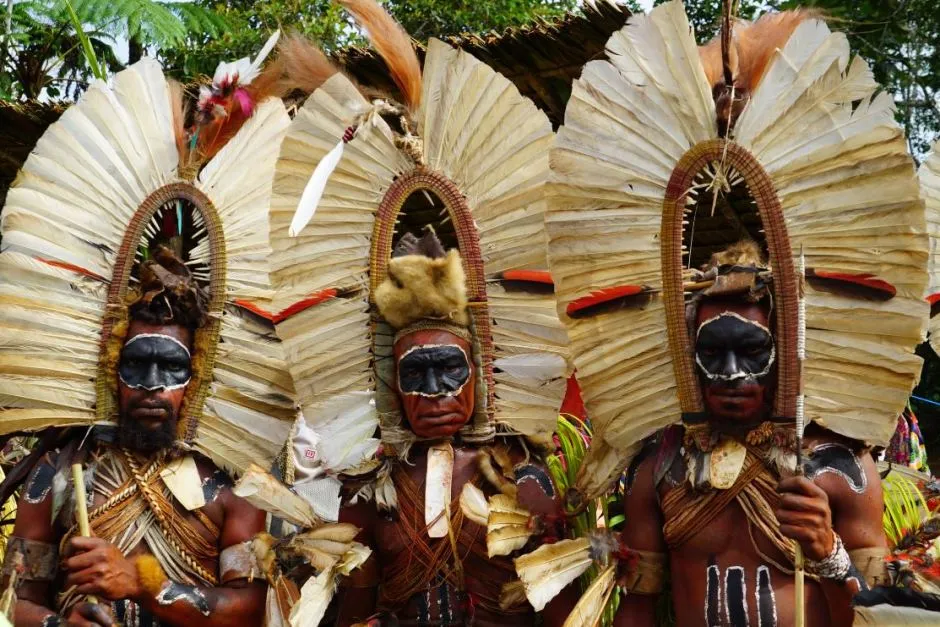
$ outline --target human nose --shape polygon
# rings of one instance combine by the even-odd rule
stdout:
[[[722,365],[722,370],[721,374],[727,376],[732,376],[739,373],[739,366],[736,354],[733,350],[727,350]]]
[[[159,391],[165,389],[165,386],[160,375],[159,367],[157,363],[151,363],[147,369],[143,382],[145,388],[151,391]]]
[[[425,389],[428,394],[437,394],[440,390],[440,386],[434,369],[428,368],[425,375]]]

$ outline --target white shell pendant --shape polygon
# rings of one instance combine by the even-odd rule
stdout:
[[[425,520],[429,537],[434,538],[440,538],[448,535],[449,519],[446,509],[451,499],[453,464],[454,466],[454,452],[450,443],[441,443],[431,447],[428,452],[425,487]]]
[[[710,482],[713,487],[719,489],[727,489],[733,486],[743,467],[747,452],[746,446],[731,438],[723,438],[712,451],[710,457]]]

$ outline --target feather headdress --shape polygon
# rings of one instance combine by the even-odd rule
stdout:
[[[929,273],[928,302],[930,306],[929,340],[934,351],[940,354],[940,299],[940,156],[939,145],[935,145],[932,151],[919,169],[918,176],[920,183],[921,196],[925,204],[929,237]]]
[[[733,66],[749,91],[734,119],[724,112],[726,134],[721,133],[713,89],[724,72],[706,71],[681,1],[673,0],[635,17],[607,43],[608,60],[587,63],[575,86],[551,155],[554,181],[549,197],[549,254],[561,311],[588,295],[631,287],[647,296],[642,307],[627,306],[566,320],[583,395],[597,433],[577,485],[586,496],[596,495],[620,474],[644,437],[703,410],[684,318],[683,280],[696,252],[695,220],[723,214],[738,192],[757,208],[760,238],[772,269],[779,371],[775,415],[792,419],[799,382],[795,335],[799,281],[793,260],[804,250],[808,274],[883,288],[884,299],[863,299],[810,282],[806,287],[805,417],[846,436],[870,443],[886,443],[921,367],[913,349],[923,336],[926,321],[927,239],[915,173],[890,95],[880,91],[865,61],[850,57],[847,39],[810,14],[783,14],[736,27]],[[704,50],[704,61],[714,69],[715,47]]]
[[[342,73],[330,77],[309,98],[292,123],[278,162],[272,211],[273,274],[278,309],[302,310],[278,324],[278,333],[286,345],[307,424],[316,431],[320,409],[336,395],[364,392],[375,398],[373,421],[381,426],[385,455],[404,455],[415,438],[399,414],[391,354],[395,324],[414,316],[414,311],[388,321],[377,315],[378,287],[402,267],[390,261],[393,247],[407,230],[420,232],[425,225],[447,225],[437,235],[459,254],[433,261],[448,275],[463,274],[466,293],[432,306],[457,311],[466,302],[478,375],[476,413],[461,435],[470,442],[492,439],[497,424],[548,443],[565,388],[565,373],[566,337],[549,290],[518,289],[501,278],[505,270],[545,270],[544,195],[552,130],[548,119],[505,78],[470,55],[432,38],[422,72],[408,36],[371,0],[343,2],[366,29],[401,90],[400,102],[389,97],[369,99]],[[500,360],[522,356],[535,357],[530,368],[498,371]],[[341,297],[316,299],[322,293],[343,293]],[[300,303],[318,302],[304,309]],[[419,220],[414,213],[430,216]]]
[[[240,306],[265,307],[272,295],[268,277],[268,210],[275,160],[289,120],[281,100],[265,99],[211,159],[188,160],[190,128],[183,128],[182,94],[167,81],[156,61],[146,59],[117,74],[111,83],[96,82],[41,138],[7,197],[2,228],[0,339],[0,432],[33,431],[44,427],[113,422],[117,417],[115,366],[129,321],[126,299],[141,279],[140,266],[155,240],[168,239],[209,295],[207,323],[196,331],[193,354],[193,378],[187,389],[178,436],[180,446],[198,448],[227,470],[240,469],[254,462],[268,467],[288,435],[293,417],[292,387],[281,348],[270,325]]]

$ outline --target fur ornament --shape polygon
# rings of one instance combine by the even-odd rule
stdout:
[[[147,592],[153,596],[158,596],[168,579],[158,560],[153,555],[140,555],[134,561],[135,566],[141,585]]]
[[[421,255],[408,255],[391,259],[388,266],[388,277],[375,291],[375,300],[380,313],[393,328],[400,329],[422,319],[430,319],[448,321],[461,326],[469,325],[465,276],[458,250],[451,250],[444,257],[435,259]]]

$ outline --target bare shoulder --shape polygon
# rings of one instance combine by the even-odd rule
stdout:
[[[876,465],[868,449],[857,442],[827,431],[820,431],[807,438],[808,452],[805,462],[805,474],[825,491],[828,497],[834,527],[840,535],[848,548],[859,547],[882,546],[885,542],[882,528],[883,500],[881,481]]]
[[[202,491],[207,505],[217,502],[221,498],[229,495],[234,485],[234,481],[228,473],[214,464],[209,458],[199,455],[194,456],[199,474]],[[224,508],[226,498],[220,502]]]

